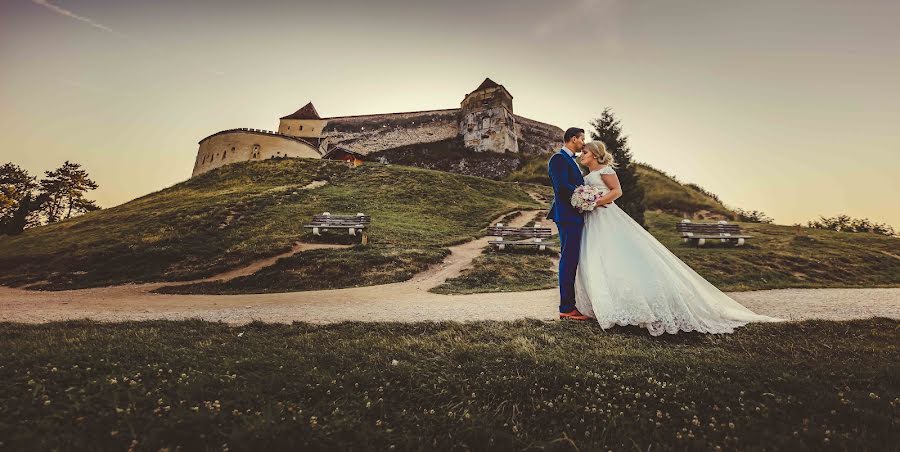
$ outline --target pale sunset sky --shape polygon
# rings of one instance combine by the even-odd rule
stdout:
[[[200,139],[219,130],[240,127],[277,130],[278,119],[312,100],[322,116],[333,116],[453,108],[487,76],[504,85],[513,95],[515,113],[562,127],[584,126],[607,106],[612,107],[630,138],[633,157],[717,194],[730,206],[763,211],[782,225],[843,213],[900,226],[900,0],[627,1],[623,0],[285,1],[0,0],[0,163],[15,162],[37,176],[69,159],[82,164],[102,187],[89,195],[108,208],[189,178]]]

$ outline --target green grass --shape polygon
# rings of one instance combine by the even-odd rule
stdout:
[[[229,165],[127,203],[48,226],[31,229],[19,236],[0,238],[0,284],[15,286],[36,283],[39,289],[64,289],[136,282],[190,280],[205,277],[289,250],[295,241],[312,236],[302,227],[314,214],[329,211],[335,213],[365,212],[373,217],[369,240],[372,245],[402,249],[441,248],[476,238],[493,218],[517,208],[534,208],[538,205],[517,186],[474,177],[393,165],[367,164],[354,170],[338,162],[307,159],[285,159]],[[301,189],[314,180],[328,180],[327,186],[311,190]],[[347,241],[345,236],[333,236],[336,242]]]
[[[701,248],[683,243],[674,226],[681,217],[650,211],[646,216],[649,232],[681,259],[717,287],[723,290],[736,291],[781,288],[863,287],[900,287],[900,259],[896,250],[900,247],[900,238],[882,236],[875,234],[858,234],[803,228],[759,223],[739,223],[743,231],[752,236],[743,247],[721,244],[711,244]]]
[[[557,273],[551,259],[559,256],[559,236],[554,236],[544,241],[548,247],[544,252],[532,247],[519,247],[511,246],[502,251],[493,246],[486,247],[480,256],[474,259],[471,266],[465,269],[459,276],[449,279],[442,284],[428,291],[440,294],[462,294],[523,291],[553,288],[558,286]],[[547,228],[547,211],[541,211],[522,227],[534,227],[536,218]],[[509,220],[505,219],[501,223]]]
[[[257,274],[228,283],[208,283],[163,290],[187,293],[229,293],[307,290],[367,285],[405,280],[443,256],[447,247],[481,236],[489,221],[515,209],[540,207],[527,193],[548,199],[549,187],[527,183],[497,182],[480,178],[394,165],[368,164],[354,170],[338,162],[302,159],[289,159],[229,165],[128,203],[48,226],[32,229],[19,236],[0,236],[0,284],[15,286],[37,283],[33,288],[53,290],[135,282],[176,281],[204,278],[290,249],[295,240],[354,243],[360,239],[335,230],[317,238],[301,227],[317,212],[368,213],[374,218],[370,233],[371,250],[333,250],[305,252]],[[649,210],[645,218],[652,234],[701,275],[723,290],[748,290],[796,287],[900,287],[900,238],[859,233],[855,234],[757,223],[739,223],[753,237],[744,248],[712,244],[700,249],[681,243],[673,225],[682,217]],[[552,286],[547,257],[520,253],[486,254],[475,261],[471,269],[439,290],[447,293],[526,290]],[[688,207],[715,211],[714,199],[658,173],[663,182],[643,179],[648,187],[663,186],[690,199]],[[328,180],[328,185],[312,190],[301,189],[314,180]]]
[[[347,250],[311,250],[278,260],[274,265],[262,269],[251,275],[240,277],[227,281],[216,281],[163,287],[154,291],[158,293],[204,294],[230,294],[286,292],[333,289],[389,283],[407,280],[431,266],[440,263],[450,253],[444,248],[409,249],[359,245]]]
[[[896,250],[900,247],[900,238],[866,234],[857,234],[801,228],[799,235],[795,227],[754,223],[739,223],[744,231],[753,236],[744,247],[715,243],[710,243],[701,248],[683,243],[674,226],[681,217],[659,212],[646,212],[646,218],[650,233],[677,256],[721,290],[738,291],[783,288],[872,287],[900,287],[900,259]],[[473,261],[473,265],[459,276],[432,290],[437,293],[461,294],[532,290],[557,287],[556,275],[549,258],[559,251],[558,236],[547,242],[550,247],[547,255],[526,249],[507,251],[487,250]]]
[[[542,252],[530,247],[512,247],[502,251],[496,249],[492,246],[484,250],[483,254],[474,259],[471,267],[467,268],[457,277],[449,279],[442,284],[428,291],[440,294],[461,294],[522,291],[544,289],[557,287],[557,274],[552,265],[551,257],[558,255],[558,249],[548,249]]]
[[[537,155],[524,161],[519,168],[507,176],[504,180],[512,182],[528,183],[549,186],[551,185],[548,172],[548,161],[552,154],[546,154],[544,155]]]
[[[844,322],[813,321],[783,324],[753,324],[723,336],[684,334],[652,338],[638,328],[617,328],[604,332],[592,323],[523,321],[465,323],[345,323],[327,326],[254,324],[238,327],[195,321],[162,321],[104,324],[85,321],[36,325],[0,324],[0,441],[6,450],[124,450],[133,444],[137,449],[230,450],[440,449],[619,450],[822,450],[896,450],[900,396],[900,322],[883,318]]]
[[[736,218],[735,212],[725,206],[717,199],[702,192],[691,186],[683,184],[667,174],[648,165],[642,164],[637,164],[637,171],[639,182],[645,189],[645,204],[648,210],[657,210],[682,215],[691,215],[704,211],[714,213],[730,219]]]

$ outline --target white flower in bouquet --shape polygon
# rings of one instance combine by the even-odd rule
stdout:
[[[583,185],[576,188],[572,196],[571,201],[572,206],[582,212],[595,210],[597,200],[605,194],[606,190],[602,189],[601,187],[588,185]]]

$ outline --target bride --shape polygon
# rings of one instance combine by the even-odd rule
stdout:
[[[679,259],[620,208],[612,202],[623,194],[614,169],[614,162],[604,143],[595,141],[585,145],[579,162],[591,171],[585,178],[585,184],[599,186],[605,192],[597,204],[607,206],[584,213],[584,227],[576,278],[576,308],[586,316],[596,318],[603,330],[614,325],[637,325],[648,330],[652,336],[683,331],[696,331],[706,333],[732,333],[733,329],[751,322],[768,322],[782,320],[756,314],[738,303],[719,290]]]

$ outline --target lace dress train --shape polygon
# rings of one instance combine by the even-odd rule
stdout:
[[[645,328],[654,336],[676,332],[731,333],[737,327],[753,322],[781,321],[781,319],[756,314],[729,297],[703,278],[671,252],[614,203],[585,214],[585,221],[576,280],[576,306],[585,315],[595,318],[603,329],[616,325],[635,325]],[[612,168],[606,167],[588,174],[584,183],[608,189],[599,175],[612,172]]]

